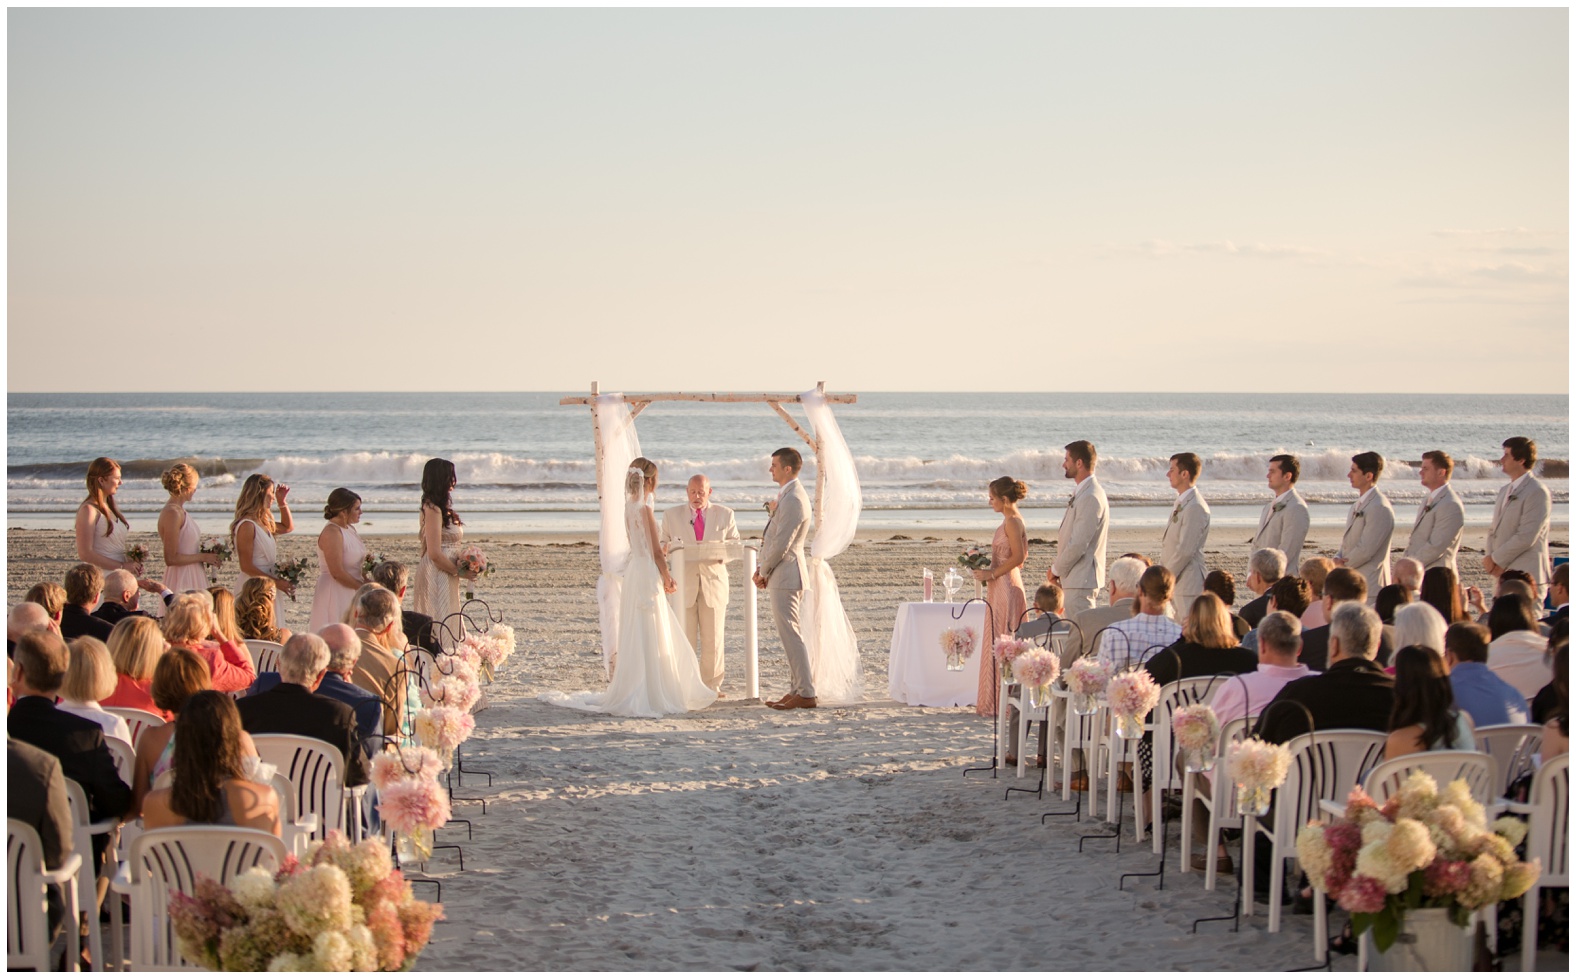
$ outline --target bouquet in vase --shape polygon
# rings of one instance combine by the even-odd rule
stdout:
[[[1005,682],[1014,682],[1014,662],[1020,655],[1035,647],[1031,641],[1019,640],[1008,634],[999,636],[993,647],[993,653],[998,663],[1001,677]]]
[[[1212,767],[1220,736],[1221,728],[1216,714],[1212,707],[1206,704],[1192,704],[1174,711],[1172,715],[1172,727],[1175,744],[1187,758],[1186,766],[1189,771],[1207,771]]]
[[[1106,699],[1113,715],[1118,736],[1130,739],[1142,737],[1144,718],[1158,704],[1161,691],[1153,677],[1145,669],[1126,671],[1113,677],[1106,688]]]
[[[448,823],[451,813],[449,795],[437,780],[442,770],[441,760],[431,748],[412,746],[397,748],[391,746],[372,758],[370,778],[378,794],[378,812],[382,821],[409,842],[417,859],[424,860],[431,855],[432,832]]]
[[[1071,664],[1064,675],[1064,682],[1071,695],[1071,708],[1075,714],[1088,715],[1095,713],[1098,708],[1096,699],[1103,694],[1111,678],[1111,669],[1096,657],[1088,656],[1077,659]]]
[[[515,637],[513,628],[501,623],[493,623],[485,633],[470,633],[455,651],[457,655],[462,649],[475,658],[483,676],[490,682],[498,670],[513,653],[515,646]]]
[[[361,564],[361,572],[364,579],[371,580],[373,569],[386,560],[385,556],[380,553],[373,553],[369,552],[364,558]]]
[[[468,601],[475,598],[475,592],[468,582],[480,578],[490,576],[496,568],[490,563],[484,551],[478,545],[468,545],[460,551],[455,560],[455,564],[462,574],[472,576],[467,582],[465,596]]]
[[[202,540],[199,549],[201,553],[217,555],[221,565],[232,557],[233,553],[229,539],[224,537],[207,537]],[[204,568],[210,584],[214,583],[217,579],[217,565],[205,565]]]
[[[288,558],[279,560],[275,565],[274,573],[289,582],[292,591],[298,588],[311,570],[311,562],[305,558]],[[294,601],[294,595],[290,595],[292,601]]]
[[[1289,770],[1291,758],[1289,750],[1283,745],[1268,743],[1256,737],[1250,737],[1233,746],[1228,757],[1229,771],[1238,788],[1238,807],[1241,812],[1262,815],[1268,812],[1272,791],[1284,783]]]
[[[233,878],[229,887],[198,874],[192,894],[175,893],[166,907],[181,956],[207,969],[230,971],[395,971],[411,969],[430,938],[434,922],[444,919],[441,905],[416,900],[400,871],[393,867],[386,844],[374,838],[352,847],[337,829],[323,842],[312,845],[304,862],[288,856],[277,875],[257,866]]]
[[[943,629],[939,637],[939,644],[947,659],[947,666],[949,670],[957,671],[963,669],[963,662],[974,653],[976,636],[973,629],[969,627]]]
[[[451,767],[453,752],[474,732],[475,720],[467,711],[445,706],[432,706],[417,712],[414,719],[414,727],[417,740],[424,746],[432,749],[437,753],[443,768]]]
[[[1020,653],[1012,664],[1013,671],[1028,693],[1029,707],[1037,709],[1050,703],[1050,686],[1060,673],[1060,660],[1056,653],[1035,647],[1031,643],[1030,648]]]
[[[1359,936],[1372,927],[1374,944],[1382,953],[1394,945],[1408,910],[1444,907],[1455,924],[1465,928],[1473,910],[1522,896],[1540,877],[1540,863],[1518,861],[1514,850],[1526,836],[1525,823],[1506,815],[1488,825],[1484,811],[1462,778],[1452,782],[1442,792],[1428,773],[1414,770],[1397,793],[1381,807],[1360,788],[1352,790],[1343,818],[1312,821],[1299,832],[1295,849],[1306,873],[1352,915],[1353,931]]]

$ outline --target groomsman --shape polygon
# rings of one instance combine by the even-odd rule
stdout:
[[[1423,454],[1420,466],[1420,481],[1429,491],[1420,504],[1404,556],[1419,561],[1424,568],[1447,567],[1453,571],[1457,570],[1456,558],[1464,524],[1464,508],[1460,498],[1449,484],[1453,471],[1453,459],[1441,450],[1431,450]]]
[[[1205,576],[1204,551],[1211,520],[1211,510],[1196,488],[1196,481],[1201,472],[1202,464],[1199,456],[1188,451],[1172,455],[1166,476],[1177,497],[1163,532],[1160,563],[1175,575],[1174,617],[1180,623],[1190,611],[1193,601],[1203,592]]]
[[[1362,452],[1352,457],[1352,464],[1348,474],[1349,484],[1361,494],[1350,509],[1341,545],[1334,562],[1337,567],[1347,567],[1363,575],[1367,583],[1367,599],[1371,606],[1379,589],[1390,583],[1389,553],[1394,530],[1394,511],[1389,501],[1375,486],[1385,464],[1382,456],[1374,452]]]
[[[683,620],[686,636],[698,655],[702,681],[719,694],[725,673],[723,633],[730,583],[726,562],[721,559],[702,559],[686,554],[684,561],[684,599]],[[687,504],[670,508],[664,513],[660,536],[664,554],[690,543],[739,541],[740,537],[733,509],[710,502],[711,488],[707,475],[696,474],[687,483]]]
[[[1063,465],[1065,477],[1077,481],[1059,530],[1057,555],[1046,575],[1048,581],[1063,588],[1065,612],[1070,616],[1095,607],[1095,595],[1105,581],[1105,552],[1108,535],[1108,504],[1106,496],[1094,475],[1097,459],[1096,447],[1085,439],[1066,444]]]
[[[1259,529],[1251,543],[1254,550],[1273,549],[1281,551],[1285,556],[1287,569],[1294,573],[1300,567],[1299,558],[1310,524],[1309,507],[1294,487],[1300,474],[1300,464],[1296,455],[1280,454],[1269,459],[1267,478],[1268,487],[1277,495],[1263,509]]]
[[[1546,591],[1549,575],[1548,539],[1551,513],[1551,499],[1549,491],[1531,472],[1537,461],[1536,441],[1522,437],[1513,437],[1501,443],[1504,450],[1499,465],[1510,481],[1499,493],[1489,531],[1483,568],[1496,577],[1511,569],[1524,570],[1532,576],[1541,603]]]

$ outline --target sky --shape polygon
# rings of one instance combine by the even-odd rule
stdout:
[[[9,10],[7,383],[11,391],[586,390],[802,390],[823,379],[831,390],[1569,392],[1569,29],[1566,9],[1146,10],[54,10]]]

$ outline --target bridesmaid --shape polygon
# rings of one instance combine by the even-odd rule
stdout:
[[[86,476],[87,497],[77,510],[75,522],[76,553],[79,561],[93,564],[106,571],[126,569],[141,579],[144,569],[140,562],[131,562],[126,559],[126,540],[129,524],[116,504],[115,495],[121,483],[121,468],[115,460],[103,456],[90,463]]]
[[[343,622],[356,590],[366,582],[361,566],[368,550],[354,527],[362,516],[362,502],[360,496],[345,488],[336,488],[330,493],[323,511],[326,523],[317,540],[320,573],[315,584],[310,620],[309,631],[317,634],[326,625]]]
[[[241,573],[234,590],[238,595],[248,578],[260,577],[271,579],[279,590],[294,598],[294,589],[288,580],[274,575],[277,558],[276,535],[293,531],[293,520],[286,499],[289,489],[285,484],[277,484],[265,474],[255,473],[245,481],[236,502],[235,515],[230,528]],[[281,518],[276,522],[271,511],[276,500]],[[275,608],[275,626],[280,626],[278,604]]]
[[[202,590],[208,587],[204,566],[217,566],[222,562],[219,555],[200,552],[200,529],[184,508],[193,498],[198,485],[198,473],[192,466],[179,462],[161,475],[161,483],[169,494],[169,499],[159,515],[157,526],[163,549],[163,555],[167,570],[164,579],[166,587],[177,594],[185,591]]]
[[[1002,524],[996,529],[992,542],[992,565],[987,569],[974,570],[976,580],[987,583],[986,598],[992,618],[983,644],[976,714],[995,717],[998,705],[999,680],[992,651],[996,639],[1002,635],[1013,636],[1028,606],[1020,570],[1027,557],[1027,533],[1016,503],[1027,495],[1027,484],[1004,475],[992,481],[988,488],[989,501],[994,511],[1003,515]]]
[[[460,610],[459,583],[461,573],[455,562],[463,534],[462,522],[452,507],[452,490],[458,484],[453,463],[439,457],[426,462],[422,478],[422,497],[419,527],[421,554],[414,581],[414,610],[440,622]]]

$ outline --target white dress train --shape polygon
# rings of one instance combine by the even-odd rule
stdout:
[[[624,716],[653,717],[702,709],[715,701],[717,694],[702,682],[697,657],[672,610],[653,559],[643,513],[651,512],[651,503],[631,500],[625,504],[625,526],[630,540],[630,555],[622,586],[616,658],[610,685],[600,693],[585,691],[571,694],[551,689],[539,695],[541,701],[577,709]]]

